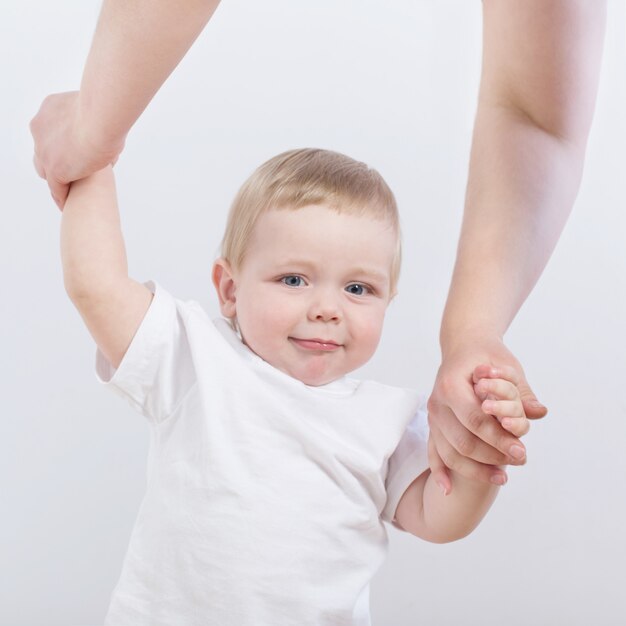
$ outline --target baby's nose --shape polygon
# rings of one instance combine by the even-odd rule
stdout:
[[[341,312],[339,303],[335,295],[328,293],[319,294],[319,295],[311,304],[309,311],[309,317],[318,321],[338,321],[341,317]]]

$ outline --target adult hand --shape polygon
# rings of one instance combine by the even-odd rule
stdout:
[[[34,141],[34,164],[38,174],[47,181],[53,198],[58,207],[62,210],[65,203],[71,182],[85,177],[115,162],[124,146],[124,139],[114,141],[109,140],[107,145],[95,139],[93,129],[86,128],[80,117],[79,91],[49,95],[43,102],[36,116],[31,120],[30,128]]]
[[[474,384],[478,382],[475,371],[480,364],[490,364],[495,370],[491,373],[481,371],[480,376],[498,377],[497,369],[510,368],[518,381],[518,387],[526,415],[530,419],[545,417],[548,409],[539,403],[527,382],[521,365],[498,337],[480,335],[466,338],[451,349],[444,350],[442,362],[428,403],[430,436],[434,445],[429,446],[430,467],[435,480],[449,494],[452,486],[447,467],[470,479],[504,485],[508,477],[500,465],[511,464],[518,465],[526,463],[526,451],[521,441],[503,428],[496,418],[483,412],[481,408],[481,400],[474,391]]]

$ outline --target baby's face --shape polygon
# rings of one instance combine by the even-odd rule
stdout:
[[[322,385],[337,379],[368,361],[379,343],[385,312],[390,300],[390,274],[397,238],[391,223],[366,216],[340,214],[323,206],[311,206],[296,210],[270,210],[261,215],[255,226],[242,266],[231,274],[231,296],[228,302],[222,301],[222,312],[228,317],[236,317],[243,340],[250,349],[273,366],[308,385]]]

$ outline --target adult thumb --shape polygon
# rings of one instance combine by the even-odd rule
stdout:
[[[547,407],[540,403],[525,379],[523,379],[518,385],[520,395],[527,418],[532,419],[544,418],[548,411]]]
[[[62,212],[69,192],[70,185],[66,183],[62,183],[57,181],[53,179],[49,179],[48,182],[51,194],[55,202]]]

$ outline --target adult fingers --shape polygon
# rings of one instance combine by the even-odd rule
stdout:
[[[59,209],[62,211],[69,192],[70,185],[65,183],[60,182],[55,180],[48,180],[50,191],[53,198]]]
[[[482,403],[481,407],[484,412],[495,417],[500,421],[506,417],[520,418],[525,416],[521,405],[519,401],[501,400],[495,400],[487,399]]]
[[[517,437],[521,437],[525,435],[529,432],[530,428],[530,424],[529,420],[525,417],[504,417],[501,422],[502,427]]]
[[[476,461],[493,465],[509,464],[520,465],[525,462],[526,450],[524,445],[515,437],[502,428],[497,419],[487,414],[477,405],[471,404],[457,410],[455,406],[451,406],[452,420],[449,415],[443,422],[441,428],[452,446],[462,455],[471,458]],[[459,416],[458,421],[454,416]],[[460,425],[464,430],[459,429]]]
[[[519,464],[525,456],[525,449],[518,439],[514,437],[501,427],[495,418],[483,413],[477,403],[472,406],[468,417],[465,412],[461,412],[464,418],[468,418],[469,429],[457,418],[454,412],[447,406],[439,405],[430,398],[428,406],[428,416],[431,432],[436,432],[437,449],[441,453],[439,441],[444,438],[450,447],[454,449],[456,453],[480,463],[492,465],[511,464]],[[513,450],[513,454],[508,453],[512,446],[518,446],[522,451]],[[477,425],[477,420],[482,420],[483,425]]]
[[[548,414],[548,409],[538,401],[535,395],[526,380],[524,378],[518,385],[520,395],[527,418],[532,419],[539,419],[544,417]]]
[[[430,470],[433,477],[436,483],[443,491],[444,495],[448,495],[452,490],[452,485],[446,466],[438,453],[432,436],[429,436],[428,445],[428,454]]]
[[[70,184],[62,183],[53,179],[47,180],[47,177],[46,172],[39,158],[35,154],[33,158],[33,163],[36,171],[39,176],[40,177],[48,182],[50,193],[55,203],[61,211],[62,211],[69,192]]]
[[[39,176],[40,177],[45,180],[46,178],[45,170],[44,170],[40,160],[39,159],[36,154],[33,157],[33,163],[36,171]]]
[[[441,434],[436,427],[430,430],[432,445],[436,451],[437,455],[445,465],[447,467],[469,479],[491,484],[504,485],[507,481],[507,477],[506,473],[503,469],[490,464],[484,464],[462,455],[457,452]]]

